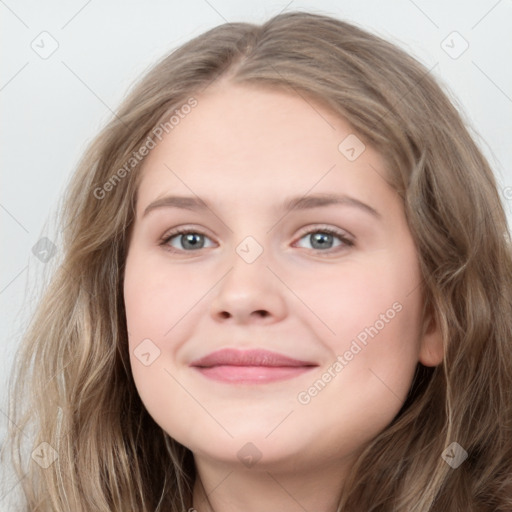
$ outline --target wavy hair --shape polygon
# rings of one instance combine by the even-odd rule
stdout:
[[[22,485],[26,512],[79,512],[94,511],[183,512],[191,507],[195,470],[191,451],[171,438],[150,416],[139,398],[130,369],[123,292],[123,271],[134,215],[142,158],[127,169],[128,163],[163,121],[195,95],[217,81],[275,88],[315,100],[347,121],[362,140],[383,155],[392,184],[403,200],[407,221],[418,250],[425,310],[433,312],[443,334],[444,360],[432,369],[418,363],[408,397],[397,415],[358,458],[347,480],[340,484],[339,512],[503,512],[512,510],[512,255],[510,234],[494,175],[458,110],[427,69],[400,48],[356,26],[325,15],[297,11],[278,15],[261,24],[229,23],[214,28],[184,44],[161,60],[131,89],[116,114],[87,149],[66,191],[60,216],[62,258],[40,300],[17,353],[10,385],[12,428],[10,434],[11,458]],[[45,469],[31,460],[30,451],[46,441],[59,457]],[[455,441],[467,451],[469,457],[454,470],[441,455]],[[31,423],[35,428],[28,452],[22,447]],[[112,177],[125,166],[123,175],[112,186]],[[107,198],[97,191],[109,189]]]

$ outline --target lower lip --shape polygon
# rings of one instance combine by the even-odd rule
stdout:
[[[312,369],[312,366],[289,367],[249,366],[242,366],[224,365],[226,366],[202,367],[195,367],[200,373],[209,378],[215,380],[230,383],[249,383],[253,384],[260,383],[266,383],[294,378]]]

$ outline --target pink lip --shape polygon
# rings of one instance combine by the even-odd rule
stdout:
[[[234,349],[222,349],[194,361],[190,365],[198,370],[205,376],[215,380],[233,383],[263,383],[292,378],[312,369],[318,365],[312,362],[294,359],[274,352],[256,349],[242,351]]]

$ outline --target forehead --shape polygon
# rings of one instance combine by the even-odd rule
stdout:
[[[150,153],[144,162],[138,194],[138,217],[149,202],[171,193],[199,196],[226,203],[252,206],[281,203],[284,195],[306,195],[308,191],[322,193],[338,192],[357,195],[360,200],[368,202],[391,192],[384,178],[386,172],[384,162],[379,154],[360,140],[347,122],[316,102],[299,94],[252,86],[230,84],[208,90],[206,94],[196,96],[197,106],[181,117],[179,123],[170,130]]]

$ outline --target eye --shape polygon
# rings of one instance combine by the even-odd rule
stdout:
[[[351,247],[355,244],[343,231],[332,228],[321,226],[323,227],[317,227],[311,228],[307,231],[302,233],[302,235],[299,240],[305,239],[309,241],[312,246],[311,250],[326,253],[331,253],[347,247]],[[342,243],[337,244],[338,250],[331,251],[335,237]]]
[[[172,252],[178,252],[184,249],[188,252],[188,249],[196,250],[204,248],[204,239],[206,235],[196,230],[184,228],[178,228],[165,235],[160,244],[166,249]],[[175,238],[182,247],[177,249],[173,246],[169,246],[169,242]]]

